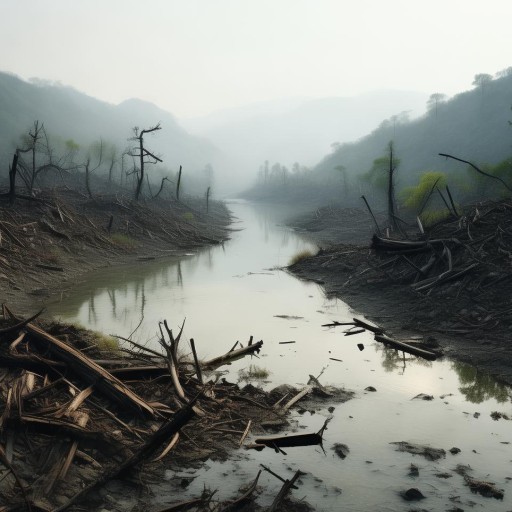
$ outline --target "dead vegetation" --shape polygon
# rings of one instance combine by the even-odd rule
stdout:
[[[268,446],[282,452],[282,447],[321,444],[324,427],[318,433],[287,436],[260,437],[286,424],[287,411],[314,387],[309,386],[294,396],[268,393],[248,385],[243,390],[210,372],[213,368],[261,350],[263,341],[253,342],[236,349],[237,344],[224,355],[209,361],[200,362],[191,339],[192,355],[185,357],[178,351],[183,325],[176,336],[164,321],[160,326],[161,352],[128,340],[120,350],[103,352],[92,342],[89,332],[72,326],[53,323],[43,326],[33,317],[21,320],[4,304],[1,322],[0,372],[0,511],[63,511],[94,502],[101,509],[100,489],[115,478],[141,482],[165,463],[180,467],[210,458],[223,458],[229,450],[252,446],[249,438],[257,436],[253,443],[258,450]],[[236,510],[243,505],[252,503],[258,492],[257,477],[239,497],[223,503],[213,500],[214,492],[207,492],[184,505],[176,499],[177,504],[164,510]],[[270,510],[309,510],[304,502],[298,509],[286,496],[301,472],[288,481],[264,467],[284,483]],[[252,510],[261,509],[255,504]]]
[[[341,297],[354,307],[360,307],[367,315],[378,319],[389,328],[423,333],[428,336],[438,336],[452,347],[457,346],[451,355],[476,364],[498,375],[502,379],[512,383],[512,370],[505,357],[490,359],[494,350],[510,352],[509,334],[512,327],[512,204],[507,200],[475,204],[458,210],[459,214],[426,229],[419,223],[416,229],[409,228],[406,237],[402,235],[375,236],[363,246],[334,245],[315,256],[290,267],[291,272],[323,284],[329,294]],[[465,353],[460,340],[471,341],[471,353]]]
[[[148,205],[119,196],[99,197],[91,199],[71,190],[62,189],[56,192],[19,201],[13,206],[0,202],[0,289],[3,293],[4,300],[18,304],[20,295],[27,293],[35,297],[49,295],[49,289],[66,279],[74,279],[79,274],[113,261],[148,260],[175,255],[209,245],[223,243],[229,236],[230,215],[224,204],[211,201],[208,213],[202,201],[173,202],[154,200]]]

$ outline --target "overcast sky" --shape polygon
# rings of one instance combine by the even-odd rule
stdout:
[[[512,65],[512,0],[145,0],[0,0],[0,70],[12,72],[24,78],[35,77],[59,81],[105,101],[117,103],[131,97],[138,97],[155,103],[180,117],[202,116],[215,110],[284,97],[350,96],[381,88],[438,92],[450,95],[469,89],[475,73],[493,73]]]

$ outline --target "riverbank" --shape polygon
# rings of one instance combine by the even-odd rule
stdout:
[[[414,250],[407,255],[385,248],[372,247],[371,238],[373,232],[372,221],[364,211],[327,208],[318,210],[314,215],[297,219],[290,224],[323,247],[316,255],[302,259],[288,268],[295,276],[320,283],[329,297],[337,297],[379,324],[399,339],[421,335],[427,343],[440,346],[448,357],[468,363],[506,383],[512,384],[512,344],[510,338],[512,323],[510,292],[512,237],[508,231],[512,224],[512,208],[507,202],[489,203],[469,206],[460,219],[447,221],[432,227],[424,237],[416,235],[415,240],[443,239],[450,252],[450,262],[446,253],[441,259],[442,248],[436,252],[439,264],[435,278],[447,270],[440,266],[452,264],[452,259],[463,272],[458,277],[455,273],[445,276],[450,278],[422,288],[414,285],[418,280],[416,266],[426,264],[432,252],[427,253],[419,263],[414,262]]]
[[[33,200],[18,199],[13,207],[6,202],[0,203],[0,292],[3,300],[21,313],[29,313],[52,296],[62,296],[81,279],[86,279],[87,273],[98,268],[137,262],[142,263],[160,258],[172,258],[208,245],[219,244],[229,239],[231,216],[225,204],[210,200],[207,212],[205,202],[197,199],[188,199],[182,202],[153,200],[148,204],[115,196],[90,199],[72,190],[63,189],[45,193]]]

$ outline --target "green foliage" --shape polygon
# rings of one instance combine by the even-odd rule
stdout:
[[[191,212],[187,212],[182,215],[182,216],[185,221],[189,222],[193,222],[195,219],[194,214]]]
[[[66,150],[70,153],[75,153],[79,151],[80,147],[80,145],[72,139],[68,139],[64,142]]]
[[[95,345],[96,345],[99,350],[104,351],[114,352],[120,349],[118,340],[110,336],[94,331],[91,332],[90,341]]]
[[[445,173],[434,171],[427,171],[421,175],[418,185],[404,188],[401,192],[400,195],[403,206],[415,210],[417,210],[422,207],[425,201],[435,185],[440,189],[445,187],[447,183],[447,179]]]
[[[386,190],[388,185],[390,162],[390,156],[388,154],[374,160],[370,169],[361,175],[361,179],[371,184],[376,188],[380,190]],[[400,164],[400,159],[393,157],[392,160],[392,167],[395,171]],[[388,151],[392,150],[392,143],[389,143]]]
[[[444,208],[445,209],[425,211],[419,216],[422,223],[424,227],[429,227],[434,225],[450,217],[451,213],[448,209]]]
[[[313,253],[309,250],[303,250],[293,255],[289,262],[289,266],[291,266],[307,258],[313,257]]]
[[[138,246],[138,242],[128,235],[120,233],[115,233],[110,236],[110,240],[111,240],[113,244],[120,248],[127,249],[132,249]]]
[[[510,196],[510,191],[500,182],[491,178],[478,173],[473,168],[469,167],[467,169],[467,175],[469,178],[469,187],[474,191],[474,195],[479,196],[483,194],[492,195],[490,196],[506,197]],[[494,165],[487,164],[480,167],[483,171],[502,180],[510,186],[512,185],[512,158],[508,158]]]

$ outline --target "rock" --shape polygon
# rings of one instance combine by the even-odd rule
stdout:
[[[411,488],[406,491],[401,493],[402,496],[405,500],[410,501],[418,501],[426,498],[421,492],[419,489],[415,488]]]
[[[367,386],[369,387],[365,388],[365,391],[371,392],[375,392],[377,391],[376,388],[375,388],[372,386]]]
[[[365,347],[364,348],[364,344],[360,343],[358,344],[357,345],[358,349],[361,351],[363,351]]]
[[[449,450],[452,455],[455,455],[461,452],[461,449],[460,449],[456,447],[453,447]]]
[[[345,459],[348,454],[350,451],[347,445],[340,443],[335,443],[332,448],[335,452],[341,459]]]

